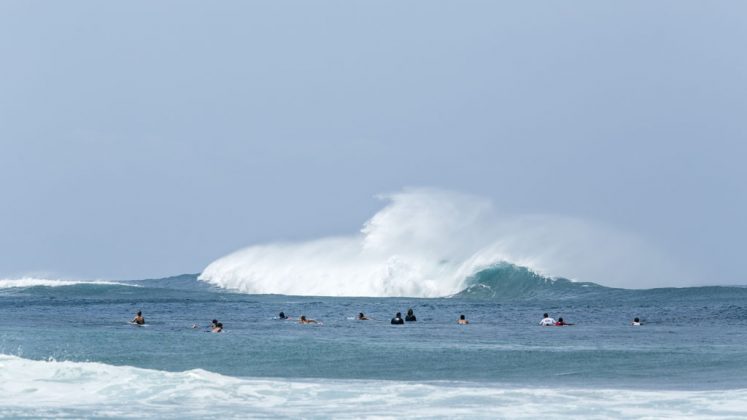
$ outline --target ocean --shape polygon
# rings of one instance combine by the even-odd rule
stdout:
[[[32,279],[0,280],[0,417],[227,418],[403,418],[659,418],[668,417],[743,418],[747,416],[747,287],[700,287],[633,290],[547,278],[519,266],[499,264],[472,275],[462,291],[440,298],[321,296],[254,294],[189,275],[160,279],[87,282]],[[405,312],[412,307],[418,322],[390,325],[394,312]],[[563,327],[539,327],[544,312],[576,325]],[[302,315],[320,322],[309,325],[277,318],[280,311],[296,319]],[[147,324],[141,328],[127,323],[141,309]],[[212,318],[224,323],[224,333],[208,332]],[[364,312],[371,320],[357,321],[357,313]],[[634,316],[643,320],[643,326],[631,326]],[[461,313],[471,324],[457,325]]]
[[[747,287],[662,287],[699,283],[701,276],[636,236],[585,221],[551,216],[502,217],[486,200],[451,192],[423,189],[397,193],[353,235],[255,245],[215,260],[199,273],[164,278],[97,281],[21,278],[0,280],[0,417],[151,418],[747,418]],[[418,321],[391,326],[390,318],[412,308]],[[539,327],[544,313],[576,325]],[[141,310],[147,323],[141,327],[128,323]],[[209,332],[213,318],[225,325],[222,333]],[[315,324],[299,324],[300,316],[319,321]],[[471,322],[467,326],[456,323],[462,314]],[[630,325],[634,318],[641,318],[643,326]],[[355,319],[363,311],[371,320]],[[280,320],[280,311],[294,319]]]

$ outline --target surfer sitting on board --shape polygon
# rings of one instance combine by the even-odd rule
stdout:
[[[405,321],[410,322],[416,322],[416,317],[413,312],[413,310],[411,307],[409,310],[408,308],[407,314],[405,318]]]
[[[467,321],[464,314],[461,314],[459,319],[458,320],[458,324],[463,325],[469,324],[469,323],[468,319]]]
[[[552,317],[551,319],[547,313],[546,312],[543,316],[543,318],[540,322],[539,325],[542,326],[553,326],[557,323],[556,322]]]
[[[140,325],[144,325],[145,323],[145,321],[141,311],[138,311],[135,317],[131,322],[133,324]]]
[[[395,316],[391,321],[391,324],[394,325],[402,325],[404,324],[404,320],[402,319],[401,314],[400,312],[397,312]]]
[[[636,326],[641,326],[642,324],[639,318],[637,316],[633,321],[631,325]]]

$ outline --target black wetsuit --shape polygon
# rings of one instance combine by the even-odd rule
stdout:
[[[416,322],[416,318],[415,315],[407,315],[405,319],[408,322]]]
[[[399,317],[396,317],[392,319],[391,322],[392,325],[400,325],[404,324],[404,320],[403,319]]]

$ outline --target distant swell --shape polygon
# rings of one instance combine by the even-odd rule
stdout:
[[[39,287],[57,287],[81,285],[114,285],[138,287],[135,285],[118,282],[102,281],[84,281],[62,280],[43,279],[33,278],[22,278],[18,279],[0,279],[0,289],[22,288]]]
[[[485,272],[493,269],[489,287],[495,291],[512,289],[497,284],[498,279],[514,279],[530,273],[543,281],[552,276],[561,276],[578,281],[594,281],[609,286],[633,288],[647,286],[683,285],[686,278],[666,256],[637,237],[603,226],[568,218],[553,216],[531,216],[511,217],[498,215],[489,201],[475,197],[446,191],[424,189],[407,191],[386,197],[390,203],[367,221],[359,234],[294,243],[259,245],[241,250],[211,263],[200,276],[200,280],[225,288],[246,293],[331,296],[416,297],[440,297],[453,295],[487,280]],[[526,272],[508,272],[505,267],[526,267]]]

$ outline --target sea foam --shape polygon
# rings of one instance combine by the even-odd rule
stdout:
[[[727,417],[744,417],[747,413],[747,390],[689,391],[639,391],[610,389],[544,388],[513,388],[497,385],[457,382],[419,383],[398,381],[257,379],[229,377],[201,370],[169,372],[95,363],[36,361],[0,354],[0,417],[48,417],[229,418],[285,417],[292,418],[368,417],[515,418],[624,418],[628,417],[673,418],[686,416]]]
[[[501,215],[488,200],[468,195],[432,189],[416,189],[385,196],[389,203],[366,223],[358,234],[293,243],[258,245],[241,250],[211,263],[200,275],[200,279],[218,286],[247,293],[272,294],[343,296],[416,297],[440,297],[455,294],[469,286],[469,280],[479,271],[503,263],[514,264],[548,276],[561,276],[575,280],[596,282],[610,286],[634,288],[680,284],[687,278],[668,257],[637,236],[600,225],[565,217],[544,215],[514,216]]]

